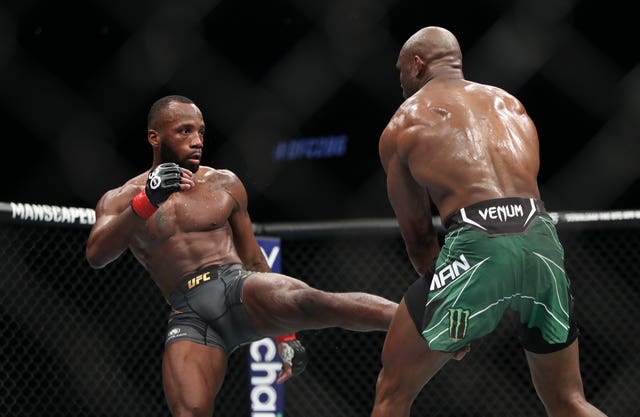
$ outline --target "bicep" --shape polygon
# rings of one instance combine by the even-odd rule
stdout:
[[[232,229],[234,241],[234,245],[238,254],[244,265],[248,269],[263,272],[268,272],[269,268],[266,260],[261,250],[254,233],[252,223],[247,211],[242,211],[234,212],[229,221]]]
[[[91,231],[92,234],[106,228],[125,210],[129,208],[129,204],[130,198],[122,196],[122,193],[114,191],[110,191],[104,194],[96,205],[96,220]]]
[[[86,257],[90,264],[95,268],[99,268],[104,266],[120,256],[127,247],[135,224],[132,222],[133,216],[127,220],[127,216],[122,216],[123,211],[129,208],[128,202],[117,193],[107,193],[98,203],[96,207],[96,220],[89,234],[86,247]]]
[[[234,245],[239,256],[247,269],[265,272],[270,271],[265,258],[261,251],[253,230],[253,225],[248,210],[248,198],[244,187],[240,180],[236,177],[233,185],[229,191],[237,204],[229,218],[229,223],[232,229],[234,241]]]
[[[387,192],[389,201],[396,216],[400,229],[402,235],[408,245],[421,240],[433,233],[432,219],[430,198],[426,189],[418,184],[413,178],[407,166],[401,162],[398,157],[393,157],[387,161]]]

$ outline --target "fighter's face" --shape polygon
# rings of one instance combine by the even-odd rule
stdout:
[[[170,104],[170,108],[166,110],[166,119],[161,131],[159,145],[160,157],[162,162],[174,162],[181,166],[190,170],[195,173],[198,169],[201,161],[204,138],[205,127],[201,112],[195,105],[175,102]]]
[[[411,62],[407,60],[406,54],[400,54],[396,64],[396,68],[399,73],[400,84],[402,91],[403,98],[406,99],[411,96],[414,92],[411,87],[413,83],[411,79]]]
[[[424,60],[415,54],[403,49],[399,55],[396,65],[396,67],[399,73],[401,87],[404,99],[408,98],[415,94],[425,83],[424,75],[426,70]]]
[[[200,156],[194,155],[187,155],[187,157],[182,155],[165,142],[163,144],[161,141],[160,148],[160,157],[162,162],[172,162],[176,163],[180,166],[188,169],[194,173],[198,170],[200,161]]]

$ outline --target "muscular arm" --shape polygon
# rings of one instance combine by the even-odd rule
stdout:
[[[102,268],[119,257],[129,246],[132,236],[157,209],[157,205],[163,202],[172,193],[191,189],[194,185],[192,172],[173,163],[165,163],[157,166],[152,173],[153,177],[159,179],[159,184],[154,187],[142,189],[141,185],[149,182],[151,177],[146,173],[141,174],[121,187],[107,192],[99,201],[96,208],[96,221],[89,235],[86,251],[86,257],[90,265],[95,268]],[[132,200],[137,194],[142,199],[138,200],[140,204],[136,211],[131,207],[131,203],[136,207],[136,199]],[[179,182],[176,173],[180,175]]]
[[[133,232],[144,221],[134,213],[129,205],[132,193],[128,186],[119,189],[109,191],[100,199],[96,207],[96,221],[91,230],[86,247],[86,259],[93,268],[102,268],[119,257],[128,247]]]
[[[397,152],[397,130],[387,128],[382,134],[379,147],[381,161],[387,176],[387,192],[389,201],[396,216],[409,258],[414,268],[422,276],[432,264],[440,251],[435,230],[432,221],[431,204],[427,190],[415,182],[407,165]]]
[[[233,182],[228,191],[236,202],[236,206],[233,211],[229,219],[234,238],[234,244],[243,264],[247,269],[260,272],[270,272],[270,268],[260,248],[254,233],[250,216],[248,212],[248,199],[245,187],[237,176],[232,173]]]

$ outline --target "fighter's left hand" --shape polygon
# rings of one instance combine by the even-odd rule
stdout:
[[[291,341],[278,343],[278,352],[283,362],[283,366],[276,381],[279,384],[284,382],[294,376],[301,374],[305,369],[308,362],[308,358],[306,350],[299,340],[293,340]]]
[[[459,361],[463,359],[466,354],[471,351],[471,345],[467,345],[465,346],[459,350],[453,353],[452,359]]]

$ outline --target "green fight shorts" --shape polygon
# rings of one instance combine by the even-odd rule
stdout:
[[[548,353],[564,348],[578,336],[577,324],[572,319],[572,299],[569,280],[564,269],[564,250],[558,238],[553,220],[545,213],[543,202],[534,199],[509,198],[484,201],[462,209],[451,216],[445,223],[447,230],[445,241],[433,270],[413,284],[405,295],[405,302],[418,329],[432,350],[453,352],[494,331],[507,311],[511,311],[517,319],[519,338],[524,348],[535,353]]]

